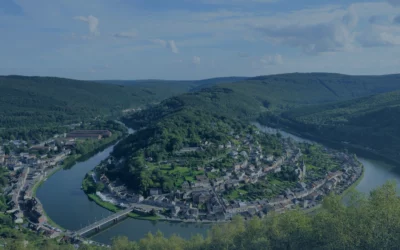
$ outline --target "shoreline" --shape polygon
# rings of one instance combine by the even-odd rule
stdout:
[[[341,193],[339,194],[334,194],[342,199],[342,203],[345,196],[354,191],[356,191],[356,188],[360,182],[361,182],[364,177],[365,173],[365,169],[364,165],[360,162],[360,163],[362,166],[362,172],[360,176],[358,177],[356,181],[355,181],[349,186]],[[321,209],[322,209],[322,202],[317,205],[311,208],[305,209],[302,211],[308,214],[315,212]]]
[[[161,221],[174,223],[197,223],[215,225],[213,224],[226,223],[232,220],[216,221],[187,221],[180,219],[167,219],[159,217],[155,218],[151,216],[147,216],[141,215],[133,212],[128,215],[128,217],[135,219],[153,221]],[[84,190],[85,193],[91,201],[95,202],[98,205],[112,212],[117,212],[122,209],[112,203],[101,200],[101,198],[94,193],[88,194],[86,190]],[[362,171],[360,176],[353,183],[343,190],[343,192],[339,194],[334,194],[342,199],[349,193],[355,190],[356,186],[363,180],[365,172],[365,168],[363,164],[359,162],[357,157],[357,160],[361,166]],[[309,214],[317,211],[322,208],[322,201],[315,206],[310,208],[301,209],[302,212]],[[90,177],[89,179],[91,182],[92,180]],[[85,176],[84,180],[87,178]]]
[[[56,167],[50,170],[50,173],[43,178],[42,178],[37,182],[34,185],[32,189],[32,198],[36,199],[41,203],[39,198],[37,196],[37,190],[53,175],[59,171],[64,169],[68,169],[72,167],[81,161],[83,161],[87,158],[89,158],[94,155],[98,153],[111,145],[116,143],[121,139],[125,137],[125,134],[122,134],[122,136],[120,136],[102,145],[91,152],[88,153],[84,155],[72,155],[64,159],[63,164],[59,165]],[[55,222],[47,215],[46,211],[42,206],[43,210],[43,214],[46,218],[47,220],[47,224],[48,224],[64,232],[68,230],[59,225]],[[65,163],[65,161],[69,159],[73,159],[74,157],[74,160],[70,162]]]
[[[187,221],[183,219],[175,218],[168,219],[164,218],[146,218],[146,216],[141,215],[134,213],[128,217],[137,219],[155,221],[161,221],[187,223],[201,223],[214,224],[223,222],[224,223],[228,222],[231,220],[215,221],[203,221],[199,220],[193,221]],[[102,200],[96,193],[88,193],[84,187],[84,191],[87,196],[98,205],[110,211],[115,212],[122,210],[118,206],[110,202]],[[360,182],[364,178],[365,168],[363,164],[359,161],[357,156],[354,152],[354,156],[361,168],[361,173],[357,179],[352,183],[344,189],[343,189],[341,193],[334,193],[342,199],[350,192],[355,189],[355,188]],[[304,209],[300,209],[305,213],[311,213],[318,210],[322,207],[322,202],[318,202],[315,206]],[[95,185],[94,181],[90,177],[86,176],[83,181],[87,180],[91,182]],[[292,133],[289,129],[290,134],[297,135],[302,139],[304,139],[301,134],[294,132]],[[324,146],[331,147],[331,145],[325,145],[321,143]],[[98,166],[97,166],[91,171],[95,171]],[[263,126],[260,122],[259,124]]]
[[[226,223],[230,221],[231,220],[223,221],[203,221],[199,220],[195,221],[187,221],[179,219],[171,219],[161,218],[158,216],[148,216],[139,214],[139,213],[138,213],[133,212],[129,213],[128,217],[134,219],[151,221],[156,222],[163,222],[193,224],[208,224],[210,225],[220,223]],[[117,212],[121,210],[123,210],[122,209],[115,205],[109,202],[102,201],[96,194],[88,194],[85,192],[89,199],[94,202],[98,205],[112,212]]]
[[[274,125],[276,124],[264,124],[257,121],[261,126],[269,127],[275,129],[300,137],[300,138],[310,140],[321,144],[325,146],[329,146],[330,148],[343,149],[348,149],[353,151],[357,151],[361,153],[360,156],[368,154],[366,157],[386,162],[387,163],[396,165],[400,164],[400,160],[397,160],[386,155],[379,153],[375,151],[371,151],[366,149],[362,146],[357,144],[356,145],[352,144],[343,144],[343,143],[326,139],[307,133],[302,133],[295,130],[288,126],[283,126],[279,128]]]
[[[361,182],[365,175],[365,167],[360,161],[360,163],[362,166],[362,172],[358,179],[352,184],[347,188],[340,194],[337,195],[343,199],[348,193],[355,191],[355,190],[359,183]],[[358,158],[357,159],[358,161]]]

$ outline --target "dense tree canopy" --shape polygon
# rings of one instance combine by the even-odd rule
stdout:
[[[263,123],[275,126],[287,126],[297,132],[307,135],[315,136],[324,140],[347,144],[372,150],[391,159],[400,160],[400,92],[396,91],[343,102],[296,109],[285,112],[279,115],[269,112],[262,115],[259,120]]]
[[[236,217],[229,223],[214,225],[207,237],[195,236],[188,240],[183,239],[178,236],[167,238],[160,233],[154,235],[150,233],[138,242],[131,242],[125,237],[116,238],[113,243],[111,249],[120,250],[197,250],[247,250],[302,249],[313,250],[328,249],[333,250],[338,249],[397,249],[400,244],[400,200],[396,195],[396,183],[388,183],[375,190],[368,196],[364,196],[358,193],[353,193],[350,200],[344,205],[340,196],[330,196],[325,199],[322,208],[312,214],[308,214],[301,211],[293,211],[282,214],[270,214],[262,219],[256,217],[247,221],[240,217]],[[24,248],[22,241],[24,237],[2,240],[7,244],[5,249],[28,249],[32,250],[39,249],[74,249],[69,245],[59,246],[54,241],[33,241]],[[82,249],[92,250],[105,248],[90,246],[83,246]]]

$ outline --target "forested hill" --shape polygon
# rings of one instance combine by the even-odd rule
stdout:
[[[165,89],[169,91],[174,91],[176,94],[191,91],[191,92],[211,87],[217,84],[227,83],[231,83],[241,81],[249,78],[246,77],[221,77],[217,78],[213,78],[201,80],[99,80],[95,82],[123,85],[139,87],[148,88],[156,88]]]
[[[265,76],[250,78],[240,82],[218,85],[218,86],[231,89],[238,93],[244,94],[260,100],[265,100],[271,103],[271,109],[288,109],[304,105],[325,103],[348,100],[352,99],[396,90],[400,89],[400,75],[366,76],[354,76],[338,74],[324,73],[294,73],[290,74],[285,74]]]
[[[285,112],[280,116],[271,119],[271,115],[264,115],[261,120],[269,124],[279,121],[280,126],[285,125],[303,134],[307,134],[336,142],[341,142],[345,145],[361,146],[370,150],[374,151],[391,159],[400,160],[400,91],[385,93],[343,102],[316,106],[310,106]]]
[[[400,75],[368,76],[352,76],[336,74],[318,73],[303,74],[295,73],[250,78],[240,82],[218,84],[213,87],[167,99],[156,106],[143,112],[136,113],[131,117],[126,117],[124,121],[132,126],[139,127],[145,126],[151,122],[157,122],[182,110],[198,110],[244,121],[254,120],[262,114],[260,121],[269,124],[279,121],[281,125],[287,125],[299,132],[339,142],[344,141],[351,142],[354,146],[379,150],[383,154],[391,158],[400,158],[400,142],[399,133],[400,109],[398,105],[400,98],[399,92],[389,92],[400,88]]]
[[[188,111],[192,112],[194,110],[211,114],[220,115],[234,119],[248,120],[257,117],[265,108],[262,101],[258,100],[239,92],[237,92],[227,88],[208,88],[192,93],[188,93],[173,97],[163,101],[158,105],[146,110],[124,117],[124,122],[135,128],[146,126],[151,123],[155,123],[167,117],[172,116],[181,111]],[[269,106],[266,102],[265,106]]]
[[[161,83],[158,88],[156,82],[150,86],[141,85],[137,86],[113,85],[109,84],[52,77],[0,76],[0,137],[18,137],[46,136],[46,131],[57,132],[59,126],[103,115],[119,114],[124,109],[132,107],[136,107],[153,102],[157,102],[169,97],[187,91],[183,88],[177,89],[170,88]]]
[[[268,110],[276,114],[301,107],[305,107],[347,100],[355,99],[379,93],[400,89],[400,75],[370,76],[351,76],[338,74],[320,73],[294,73],[292,74],[287,74],[256,77],[237,82],[216,84],[210,88],[201,89],[197,91],[176,96],[166,100],[160,104],[144,112],[136,114],[132,117],[125,118],[125,121],[129,123],[133,126],[143,126],[150,121],[154,121],[181,109],[189,107],[223,115],[231,118],[248,119],[254,119],[262,113]]]

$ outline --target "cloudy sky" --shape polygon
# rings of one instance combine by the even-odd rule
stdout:
[[[400,72],[400,0],[364,1],[340,0],[149,0],[0,0],[0,74],[45,75],[84,79],[201,79],[220,76],[250,76],[292,72],[336,72],[350,74],[383,74]]]

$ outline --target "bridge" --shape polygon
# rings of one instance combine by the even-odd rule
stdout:
[[[128,209],[122,210],[107,217],[98,221],[79,230],[75,232],[74,231],[74,236],[81,236],[93,230],[97,231],[100,230],[100,227],[111,222],[117,222],[120,218],[125,216],[131,212],[132,212],[133,208],[134,207],[129,207]]]

